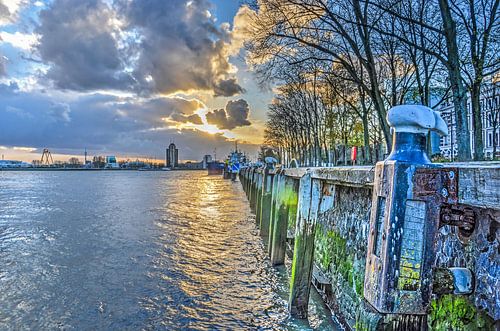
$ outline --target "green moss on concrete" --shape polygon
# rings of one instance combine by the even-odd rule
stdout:
[[[354,255],[350,252],[348,250],[346,239],[342,237],[334,231],[330,230],[325,231],[322,227],[318,227],[315,240],[315,262],[326,272],[330,272],[342,276],[352,289],[356,290],[356,294],[359,298],[363,298],[363,293],[364,275],[359,271],[354,269]]]
[[[430,307],[430,312],[428,316],[428,322],[430,330],[494,330],[494,322],[484,312],[480,311],[467,300],[465,296],[445,295],[432,301]]]
[[[297,214],[298,198],[298,194],[292,189],[287,188],[289,189],[285,189],[284,196],[283,198],[289,211],[288,224],[288,229],[292,229],[293,232],[295,229]]]

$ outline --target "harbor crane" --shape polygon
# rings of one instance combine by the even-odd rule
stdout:
[[[44,166],[50,166],[54,163],[53,160],[51,153],[48,148],[44,148],[40,162],[41,165]]]

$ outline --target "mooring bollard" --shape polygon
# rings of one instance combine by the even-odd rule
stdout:
[[[440,207],[444,204],[457,204],[457,168],[446,168],[431,164],[426,152],[426,137],[430,129],[444,135],[447,130],[445,123],[435,111],[423,106],[396,106],[388,112],[388,121],[393,131],[393,143],[392,152],[386,160],[376,164],[372,204],[364,289],[364,297],[379,313],[425,315],[432,291],[432,267],[434,260],[434,239],[440,224]]]
[[[291,274],[290,287],[289,309],[291,316],[299,318],[307,318],[308,314],[308,304],[311,285],[313,263],[315,232],[319,203],[321,199],[321,183],[317,180],[312,180],[311,175],[308,171],[300,180],[296,226],[293,258]]]

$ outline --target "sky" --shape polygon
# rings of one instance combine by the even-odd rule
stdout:
[[[28,161],[40,159],[43,148],[48,148],[56,159],[65,160],[73,156],[82,157],[86,148],[89,155],[115,155],[122,159],[149,158],[163,159],[165,149],[172,141],[178,146],[180,160],[200,160],[206,154],[213,154],[216,148],[218,159],[230,152],[236,139],[238,146],[254,157],[263,137],[267,107],[272,97],[271,92],[259,88],[250,67],[246,63],[243,47],[247,8],[238,0],[61,0],[46,1],[24,0],[0,0],[0,153],[4,158]]]

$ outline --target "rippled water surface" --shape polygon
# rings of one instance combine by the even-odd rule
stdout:
[[[333,325],[321,302],[313,294],[309,324],[289,319],[287,312],[288,281],[286,271],[271,268],[241,185],[201,172],[156,172],[102,171],[98,172],[0,172],[0,329],[157,329],[180,330],[303,329],[331,329]]]

